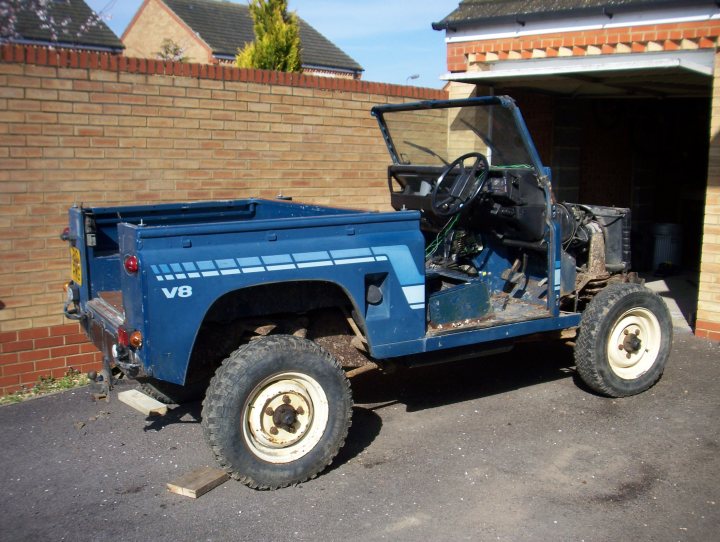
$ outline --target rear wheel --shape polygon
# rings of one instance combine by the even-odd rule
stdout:
[[[633,284],[615,284],[607,287],[594,298],[583,314],[575,348],[575,359],[578,373],[585,383],[595,391],[613,397],[629,396],[647,390],[661,378],[670,353],[672,338],[672,322],[668,309],[660,297],[641,285]]]
[[[299,483],[315,476],[330,463],[344,442],[350,423],[352,404],[349,383],[337,361],[315,343],[298,337],[277,335],[262,338],[242,346],[225,360],[210,384],[203,406],[203,426],[206,439],[220,464],[235,478],[254,488],[273,489]]]

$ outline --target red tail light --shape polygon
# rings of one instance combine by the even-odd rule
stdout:
[[[117,330],[118,345],[126,347],[129,345],[129,334],[124,326],[119,326]]]
[[[131,274],[137,273],[139,268],[139,262],[137,257],[133,255],[127,255],[124,260],[124,267],[127,272]]]

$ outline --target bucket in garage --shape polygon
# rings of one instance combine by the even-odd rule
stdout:
[[[653,226],[654,243],[653,262],[653,270],[658,270],[662,268],[669,269],[676,269],[680,266],[682,250],[682,229],[679,224],[665,223],[658,223]]]

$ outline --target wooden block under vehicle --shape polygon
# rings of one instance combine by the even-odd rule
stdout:
[[[137,390],[129,390],[118,393],[118,399],[122,402],[148,416],[158,416],[165,415],[168,409],[166,405],[148,396]]]
[[[225,471],[219,469],[208,467],[201,467],[186,474],[174,481],[166,484],[169,491],[175,493],[193,498],[197,498],[222,484],[230,478]]]

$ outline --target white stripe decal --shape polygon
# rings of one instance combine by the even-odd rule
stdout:
[[[335,265],[340,265],[360,263],[374,262],[376,260],[372,257],[361,257],[357,258],[351,258],[347,259],[335,260]]]
[[[425,284],[418,284],[420,285],[404,286],[403,285],[402,289],[408,302],[410,305],[424,303],[425,299]]]
[[[334,262],[327,260],[325,261],[312,262],[302,263],[298,263],[297,266],[299,268],[308,268],[328,266],[332,266]]]
[[[411,309],[418,310],[426,308],[424,276],[418,269],[408,246],[404,245],[392,245],[379,247],[368,247],[322,251],[269,255],[217,260],[206,260],[194,262],[174,263],[152,265],[151,268],[157,281],[171,281],[207,277],[226,276],[298,269],[308,269],[341,265],[348,265],[379,262],[389,262],[402,287],[403,293]],[[559,285],[559,270],[555,280]]]
[[[268,265],[267,268],[268,271],[277,271],[282,270],[295,269],[295,264],[284,264],[280,265]]]

